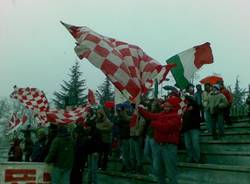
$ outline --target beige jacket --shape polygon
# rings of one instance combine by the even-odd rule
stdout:
[[[204,110],[208,110],[208,104],[209,100],[208,102],[209,98],[209,92],[205,91],[204,91],[202,93],[202,104],[204,108]]]
[[[222,112],[223,108],[227,107],[228,106],[228,102],[225,96],[221,93],[220,92],[218,93],[211,92],[208,97],[208,109],[209,111],[212,115],[218,113],[218,112]]]
[[[109,119],[107,119],[106,115],[102,121],[101,119],[98,123],[97,121],[96,128],[100,131],[102,140],[104,143],[111,143],[112,141],[112,131],[113,123],[110,122]]]

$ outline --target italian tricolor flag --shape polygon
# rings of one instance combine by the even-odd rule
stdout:
[[[172,57],[166,61],[168,64],[173,63],[171,64],[176,64],[176,67],[172,68],[171,71],[174,77],[176,82],[176,86],[180,88],[180,89],[184,89],[186,88],[188,84],[190,84],[195,72],[199,69],[205,64],[209,64],[213,63],[213,58],[212,51],[210,45],[208,42],[201,45],[197,46],[194,47],[184,51]]]

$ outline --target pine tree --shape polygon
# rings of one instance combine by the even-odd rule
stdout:
[[[235,88],[233,94],[233,100],[234,98],[233,103],[235,106],[240,106],[244,104],[244,97],[245,89],[241,89],[239,83],[240,83],[239,81],[239,77],[238,75],[236,79]]]
[[[11,105],[10,100],[9,100],[6,98],[2,99],[0,99],[0,119],[3,118],[9,117],[10,115],[11,109]]]
[[[106,77],[103,83],[98,87],[97,94],[97,98],[102,106],[106,101],[110,101],[114,100],[114,93],[113,89],[112,84],[109,80],[108,77]]]
[[[86,103],[87,95],[84,94],[84,93],[86,89],[86,81],[85,79],[81,79],[82,72],[80,72],[80,67],[78,62],[76,62],[72,67],[70,70],[70,75],[69,73],[70,79],[68,82],[64,80],[63,79],[63,84],[61,84],[61,90],[60,92],[56,92],[54,93],[55,99],[53,99],[53,101],[58,108],[65,108],[65,105],[69,105],[71,106],[75,105],[84,104]]]

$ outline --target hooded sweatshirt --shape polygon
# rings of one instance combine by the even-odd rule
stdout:
[[[179,144],[180,138],[181,122],[181,118],[178,114],[178,109],[174,109],[169,112],[151,113],[140,107],[138,109],[140,114],[147,119],[148,119],[152,120],[150,125],[154,130],[154,140],[158,143],[177,144]]]

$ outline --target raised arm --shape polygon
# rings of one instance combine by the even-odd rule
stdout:
[[[147,119],[154,120],[158,118],[158,113],[153,113],[149,112],[143,108],[142,107],[138,107],[138,111],[143,117]]]

